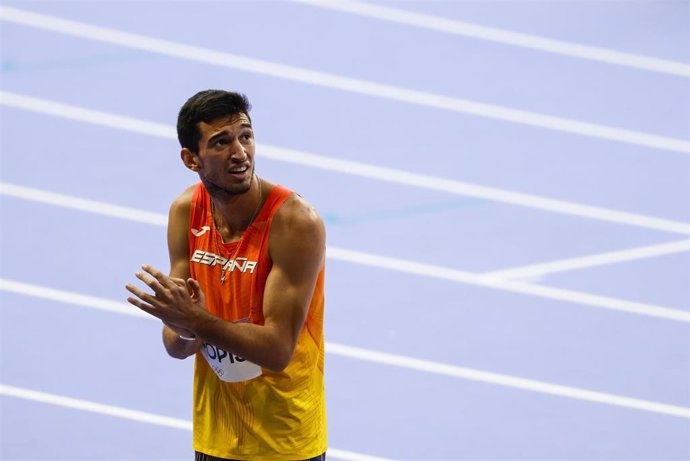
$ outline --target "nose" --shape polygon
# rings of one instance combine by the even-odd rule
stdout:
[[[232,142],[231,158],[233,162],[242,163],[248,158],[245,148],[239,140],[240,139],[235,139],[233,143]]]

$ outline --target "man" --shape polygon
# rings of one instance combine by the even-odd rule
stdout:
[[[129,302],[163,321],[163,343],[169,355],[181,359],[195,354],[193,425],[193,444],[197,460],[237,459],[242,460],[325,460],[326,422],[323,369],[324,363],[324,341],[323,337],[325,226],[315,210],[298,195],[255,175],[255,141],[249,111],[251,107],[243,94],[207,89],[190,98],[180,110],[177,127],[183,165],[198,174],[201,182],[187,189],[172,204],[169,215],[168,240],[171,267],[169,277],[147,264],[135,275],[153,291],[152,295],[129,283]]]

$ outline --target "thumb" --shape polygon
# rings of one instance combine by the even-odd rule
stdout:
[[[204,296],[198,281],[192,278],[187,279],[187,284],[189,288],[192,298],[203,303],[204,301]]]
[[[195,279],[191,278],[187,278],[187,284],[191,295],[194,296],[198,296],[199,292],[201,291],[199,283]]]

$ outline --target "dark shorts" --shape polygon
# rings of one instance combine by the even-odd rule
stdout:
[[[195,461],[240,461],[238,460],[234,460],[223,458],[216,457],[205,454],[197,451],[195,454]],[[303,461],[326,461],[326,452],[320,455]]]

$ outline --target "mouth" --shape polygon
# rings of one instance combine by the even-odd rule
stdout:
[[[250,168],[247,164],[242,166],[238,166],[230,169],[227,171],[233,176],[238,179],[244,179],[244,177],[250,172]]]

